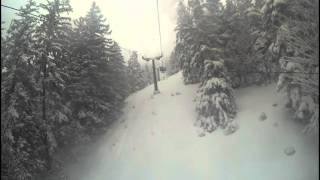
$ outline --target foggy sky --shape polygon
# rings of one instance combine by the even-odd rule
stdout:
[[[74,19],[86,15],[90,8],[91,4],[95,1],[96,3],[107,20],[106,24],[109,24],[112,31],[112,38],[119,43],[120,46],[131,50],[138,50],[139,55],[154,56],[160,54],[159,36],[158,31],[156,4],[156,0],[70,0],[71,5],[73,9],[71,16]],[[176,22],[176,6],[179,0],[159,0],[159,9],[162,40],[162,47],[164,56],[168,57],[172,50],[175,44],[175,34],[174,30]],[[6,27],[13,17],[15,12],[2,7],[1,19],[7,21]],[[2,3],[13,7],[18,8],[26,3],[26,0],[2,0]],[[124,56],[127,58],[130,52],[123,49]],[[46,2],[45,0],[36,0],[37,3]]]

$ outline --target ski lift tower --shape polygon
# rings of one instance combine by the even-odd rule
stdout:
[[[154,94],[159,94],[160,92],[158,88],[157,81],[156,69],[155,64],[155,60],[160,60],[162,57],[162,53],[160,56],[152,57],[149,58],[142,56],[142,59],[148,62],[148,61],[152,60],[153,77],[154,83]]]
[[[160,93],[159,88],[158,90],[157,80],[158,82],[157,78],[157,74],[155,64],[155,60],[159,60],[158,61],[163,57],[162,51],[163,53],[162,49],[161,34],[160,22],[159,9],[158,4],[158,0],[156,0],[157,15],[159,35],[160,51],[160,56],[152,57],[149,58],[142,56],[142,59],[148,61],[152,60],[153,77],[154,83],[154,94],[156,94]]]

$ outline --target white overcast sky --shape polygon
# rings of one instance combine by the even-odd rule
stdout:
[[[160,53],[158,30],[156,7],[156,0],[95,0],[95,1],[107,19],[112,29],[112,37],[123,47],[136,50],[141,54],[152,55],[156,55]],[[174,46],[175,40],[175,35],[174,31],[175,23],[175,7],[178,0],[159,0],[159,8],[161,28],[163,49],[166,55],[171,51]],[[76,0],[71,0],[71,3],[74,10],[73,14],[74,18],[80,16],[87,12],[93,1],[94,0],[87,0],[80,3]]]
[[[160,52],[158,30],[156,4],[156,0],[70,0],[73,11],[71,15],[72,18],[76,18],[80,16],[84,16],[88,11],[93,1],[100,7],[101,11],[106,18],[111,27],[113,39],[117,41],[119,45],[125,48],[138,51],[140,55],[150,55],[148,56],[158,55]],[[164,56],[168,57],[175,45],[175,34],[174,30],[176,22],[176,6],[179,0],[159,0],[159,8],[163,50]],[[1,19],[8,22],[14,17],[14,11],[1,7]],[[18,8],[26,3],[26,0],[1,0],[1,3]],[[46,0],[36,0],[36,2],[46,2]]]

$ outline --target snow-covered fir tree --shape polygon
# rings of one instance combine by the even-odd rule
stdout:
[[[86,134],[91,135],[96,135],[104,131],[104,128],[115,119],[114,114],[114,110],[119,107],[119,101],[125,97],[127,93],[125,85],[120,85],[121,81],[125,84],[122,62],[123,61],[122,57],[119,53],[118,45],[114,43],[112,39],[108,38],[111,32],[109,25],[105,24],[105,19],[97,5],[93,3],[89,11],[85,17],[79,18],[76,22],[76,26],[73,34],[74,40],[72,47],[72,55],[73,63],[70,67],[70,71],[72,72],[71,79],[68,86],[68,92],[73,112],[72,111],[73,116],[78,122],[81,127],[85,128]],[[117,85],[114,83],[120,83]]]
[[[1,143],[2,141],[1,165],[2,177],[9,177],[12,179],[30,179],[40,170],[45,170],[45,160],[44,156],[38,156],[46,151],[39,146],[43,140],[41,130],[38,123],[40,119],[38,112],[38,105],[40,101],[37,97],[40,91],[35,77],[36,69],[34,65],[36,60],[37,52],[35,45],[35,32],[37,20],[32,14],[37,14],[38,9],[34,1],[28,1],[27,5],[20,8],[21,11],[17,13],[18,17],[12,20],[11,24],[1,45],[2,56],[1,89]]]
[[[264,7],[264,12],[266,16],[269,16],[269,21],[275,28],[275,36],[273,44],[276,48],[276,53],[278,53],[281,71],[285,72],[280,74],[277,87],[279,91],[283,89],[287,92],[288,98],[287,107],[293,109],[295,113],[294,117],[297,119],[303,120],[308,124],[307,129],[310,133],[312,129],[317,132],[319,131],[319,74],[319,48],[318,44],[319,30],[318,32],[319,23],[316,17],[319,15],[317,5],[318,1],[314,0],[294,0],[290,1],[282,0],[268,0]]]
[[[178,16],[178,28],[177,37],[178,39],[175,51],[181,63],[185,82],[201,82],[196,99],[197,105],[196,110],[198,114],[196,124],[207,131],[211,132],[219,127],[225,128],[231,123],[236,113],[234,97],[233,96],[230,81],[227,75],[225,63],[222,59],[224,51],[223,47],[226,45],[226,38],[224,38],[223,29],[222,12],[223,8],[221,3],[217,0],[203,1],[193,0],[188,2],[188,7],[190,11],[187,11],[183,3],[180,3],[178,10],[182,16]],[[184,56],[181,50],[189,51],[184,59],[180,58]],[[189,74],[196,78],[190,78]],[[190,49],[192,53],[190,55]]]
[[[41,117],[42,123],[41,128],[43,129],[44,133],[46,148],[47,168],[51,169],[54,162],[53,155],[58,145],[57,140],[60,136],[63,136],[59,130],[63,123],[70,121],[68,117],[71,113],[70,108],[66,102],[64,97],[65,85],[65,81],[69,76],[65,69],[70,56],[68,48],[70,44],[71,20],[67,15],[72,11],[72,9],[68,0],[55,0],[44,4],[40,4],[41,10],[43,11],[43,15],[41,15],[41,23],[37,29],[36,36],[37,40],[36,44],[37,50],[37,67],[39,74],[37,78],[41,84]]]
[[[255,60],[257,71],[260,72],[261,81],[262,83],[276,81],[279,75],[277,72],[281,71],[278,63],[280,56],[278,49],[279,49],[274,40],[276,36],[276,31],[277,27],[272,23],[270,13],[271,13],[270,8],[266,8],[269,1],[260,0],[256,0],[254,6],[248,13],[248,17],[257,19],[255,21],[251,21],[252,30],[252,34],[256,37],[255,43],[253,47],[253,53],[252,55]]]
[[[138,61],[138,55],[136,51],[133,51],[128,61],[128,72],[129,84],[131,92],[134,92],[143,88],[147,85],[146,79],[144,75],[144,73],[139,62]]]
[[[177,12],[176,43],[175,50],[176,56],[180,64],[182,71],[184,79],[184,84],[196,83],[200,81],[200,71],[199,66],[194,58],[192,58],[197,51],[199,47],[199,43],[197,43],[197,38],[198,30],[194,27],[190,7],[189,9],[184,5],[183,1],[180,1],[177,8]]]
[[[117,42],[114,42],[114,43],[111,49],[111,54],[109,58],[109,68],[110,66],[109,72],[110,72],[113,79],[112,78],[111,84],[113,84],[115,92],[117,95],[117,102],[122,102],[126,96],[130,94],[129,90],[128,77],[127,67],[125,65],[124,58],[122,54],[121,55],[121,50]]]
[[[232,88],[230,85],[230,81],[228,77],[224,62],[217,54],[221,54],[218,49],[210,49],[203,47],[203,52],[210,51],[211,55],[206,57],[214,58],[211,60],[205,60],[205,67],[203,75],[203,80],[198,91],[196,99],[196,109],[198,116],[195,125],[199,126],[209,132],[214,131],[217,127],[225,128],[231,123],[236,114],[236,108],[235,101]]]
[[[232,83],[233,87],[238,87],[247,85],[257,81],[257,77],[260,74],[254,74],[249,72],[256,70],[256,62],[254,62],[255,58],[251,55],[253,46],[256,38],[252,33],[252,28],[250,20],[251,20],[247,15],[247,13],[253,5],[251,0],[232,1],[226,1],[226,5],[223,11],[222,16],[223,32],[222,36],[225,43],[223,46],[225,51],[224,56],[228,69],[231,73]],[[252,79],[255,77],[256,79]]]

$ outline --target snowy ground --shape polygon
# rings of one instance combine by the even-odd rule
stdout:
[[[101,146],[96,152],[92,152],[92,157],[87,166],[91,168],[79,169],[74,173],[79,177],[74,176],[70,179],[85,180],[209,180],[315,180],[319,178],[318,167],[318,146],[314,140],[301,132],[302,127],[289,119],[289,112],[283,107],[284,101],[283,95],[276,93],[274,85],[259,87],[252,87],[236,90],[237,104],[239,108],[236,121],[241,125],[239,130],[228,136],[223,135],[222,131],[218,130],[203,137],[199,137],[193,124],[196,115],[194,109],[195,104],[193,100],[198,85],[183,85],[181,73],[179,73],[159,83],[160,94],[152,96],[153,86],[148,87],[130,96],[127,100],[127,105],[124,111],[123,122],[116,123],[101,140]],[[284,149],[289,146],[293,146],[296,152],[293,156],[284,155]],[[264,111],[268,118],[264,121],[259,121],[259,115]],[[275,107],[271,106],[275,103],[279,104]],[[176,96],[176,92],[182,93]],[[273,125],[277,122],[278,126]]]

